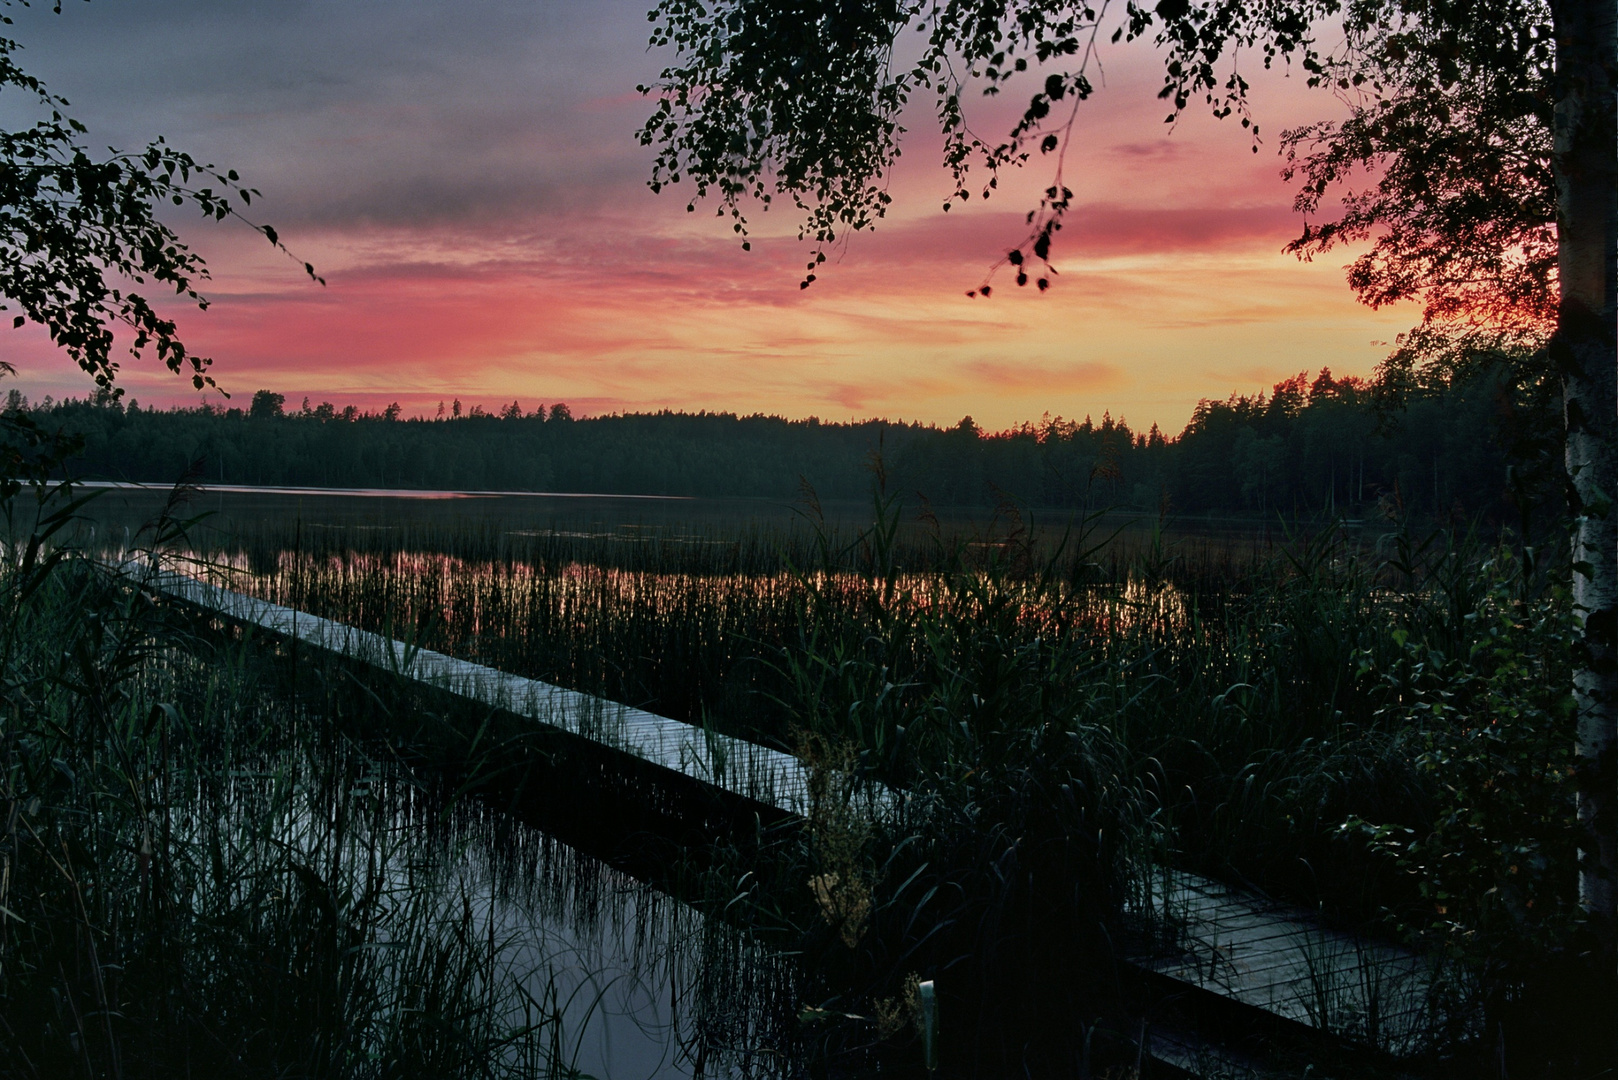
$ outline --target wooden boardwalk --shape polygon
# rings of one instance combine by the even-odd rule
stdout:
[[[1153,875],[1153,894],[1143,902],[1161,924],[1174,930],[1174,946],[1131,958],[1131,964],[1187,990],[1208,993],[1292,1023],[1402,1057],[1426,1050],[1447,1016],[1432,963],[1413,951],[1323,926],[1319,914],[1183,871],[1160,868]]]
[[[1192,874],[1160,867],[1148,873],[1149,890],[1133,911],[1171,929],[1174,945],[1128,959],[1129,965],[1186,992],[1208,994],[1266,1016],[1403,1056],[1423,1050],[1441,1015],[1430,964],[1413,952],[1322,927],[1316,915]],[[174,571],[126,563],[126,570],[150,590],[242,625],[370,665],[597,743],[728,793],[801,817],[810,811],[809,768],[791,755],[537,680],[520,677],[222,588]],[[1195,1037],[1158,1039],[1153,1055],[1193,1075],[1205,1075],[1195,1061],[1210,1059]],[[877,804],[894,805],[895,795],[878,793]],[[1211,1076],[1242,1075],[1225,1069],[1206,1072]]]
[[[732,794],[800,816],[809,812],[809,769],[791,755],[628,706],[456,658],[213,585],[183,573],[126,564],[137,581],[154,592],[234,622],[369,665],[489,707],[509,712],[626,754]]]

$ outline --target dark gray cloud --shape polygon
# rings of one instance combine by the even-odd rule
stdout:
[[[280,223],[416,225],[501,225],[638,197],[646,170],[645,155],[631,137],[636,123],[648,110],[632,88],[656,72],[658,58],[645,53],[645,1],[576,3],[347,0],[339,4],[295,0],[95,0],[89,4],[69,2],[61,16],[40,8],[14,9],[24,66],[70,100],[98,143],[136,148],[157,134],[207,160],[237,168],[266,194],[265,215]]]

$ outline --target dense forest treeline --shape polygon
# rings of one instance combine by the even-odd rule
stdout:
[[[515,403],[496,414],[459,411],[432,419],[402,418],[396,405],[377,415],[325,404],[288,410],[281,395],[261,390],[247,409],[204,407],[152,410],[114,397],[31,404],[14,390],[6,405],[83,439],[74,467],[83,478],[172,482],[196,462],[202,481],[262,485],[463,489],[796,498],[805,480],[824,499],[863,498],[870,490],[872,457],[879,449],[890,487],[944,505],[990,505],[1007,498],[1039,507],[1122,507],[1179,514],[1354,517],[1394,507],[1429,516],[1515,520],[1520,506],[1545,497],[1559,422],[1545,377],[1524,377],[1520,367],[1501,359],[1442,374],[1386,366],[1375,380],[1298,375],[1261,394],[1202,402],[1179,435],[1135,431],[1122,419],[1072,421],[1050,417],[1000,432],[982,431],[968,416],[951,428],[876,420],[842,423],[717,413],[647,413],[575,419],[564,404],[525,412]]]

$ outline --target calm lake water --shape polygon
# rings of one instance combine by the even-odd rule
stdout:
[[[313,541],[323,533],[393,544],[417,535],[471,532],[519,537],[550,533],[591,537],[705,540],[733,537],[743,531],[810,536],[815,528],[815,510],[805,503],[766,499],[721,499],[597,494],[427,491],[388,489],[272,488],[233,485],[201,487],[184,504],[184,516],[202,518],[191,530],[201,544],[230,548],[236,539],[299,531]],[[83,485],[97,496],[84,509],[99,542],[116,544],[126,529],[131,536],[159,513],[169,495],[166,488],[100,482]],[[901,496],[896,504],[904,534],[917,536],[936,527],[945,535],[967,538],[1002,537],[1020,524],[985,507],[927,507]],[[1283,538],[1277,524],[1242,519],[1173,521],[1166,531],[1174,537],[1227,544],[1266,544]],[[871,501],[827,501],[818,506],[819,519],[843,536],[872,524],[874,512]],[[1110,511],[1091,520],[1092,535],[1143,538],[1156,524],[1153,515]],[[1081,517],[1074,510],[1033,508],[1022,511],[1020,520],[1048,539],[1059,537]]]
[[[226,782],[198,786],[179,802],[168,844],[186,862],[219,867],[214,885],[228,892],[242,887],[240,878],[275,877],[286,860],[322,883],[357,955],[354,987],[377,986],[383,992],[430,977],[431,966],[411,965],[412,956],[476,956],[471,970],[450,958],[445,968],[480,1001],[488,1000],[502,1030],[535,1026],[546,1075],[642,1080],[686,1078],[770,1078],[784,1075],[797,987],[793,967],[731,928],[536,829],[467,798],[452,800],[430,793],[397,765],[375,761],[354,772],[343,759],[289,750],[278,757],[236,762]],[[512,1066],[533,1061],[520,1045],[507,1048]]]
[[[502,823],[498,845],[476,842],[496,829],[475,827],[458,872],[460,891],[478,897],[480,919],[492,919],[491,938],[504,944],[500,964],[528,996],[560,1015],[560,1065],[603,1080],[673,1080],[677,1078],[766,1078],[788,1075],[792,1069],[782,1058],[795,1012],[794,969],[735,930],[529,827]]]

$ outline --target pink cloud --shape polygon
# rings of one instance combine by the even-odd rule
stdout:
[[[925,100],[906,119],[914,134],[891,180],[896,206],[875,232],[840,238],[810,291],[797,288],[809,255],[790,213],[754,214],[750,253],[708,203],[687,215],[688,189],[654,197],[645,187],[649,155],[630,135],[649,105],[630,88],[654,75],[663,58],[646,54],[640,14],[514,4],[484,24],[427,8],[396,17],[419,31],[402,44],[339,7],[310,9],[323,33],[264,58],[198,45],[191,61],[218,84],[191,110],[164,115],[201,133],[267,191],[263,213],[331,282],[317,289],[251,233],[187,228],[217,272],[207,314],[173,309],[192,348],[216,358],[218,379],[239,397],[261,387],[377,409],[391,400],[431,412],[440,398],[485,404],[565,400],[586,412],[660,407],[896,415],[949,421],[968,411],[991,427],[1050,412],[1123,412],[1174,427],[1201,396],[1225,396],[1233,373],[1329,364],[1339,372],[1366,372],[1411,315],[1356,309],[1333,266],[1299,266],[1279,250],[1302,227],[1278,178],[1272,133],[1331,104],[1278,77],[1259,80],[1266,152],[1254,156],[1241,129],[1197,115],[1168,131],[1161,122],[1156,59],[1123,51],[1108,61],[1107,85],[1082,110],[1066,172],[1079,202],[1052,253],[1060,274],[1048,295],[1017,289],[1003,270],[992,301],[964,297],[1028,230],[1023,217],[1054,173],[1048,157],[1003,176],[995,198],[938,210],[949,189]],[[0,356],[20,362],[29,393],[83,393],[86,385],[30,330],[0,340]],[[147,401],[194,401],[189,386],[150,366],[127,369],[130,390]],[[969,105],[976,130],[1004,131],[1027,100],[1021,92]],[[254,93],[233,89],[242,69],[266,72]],[[123,39],[112,37],[104,55],[123,56]],[[168,103],[171,86],[139,101]]]

